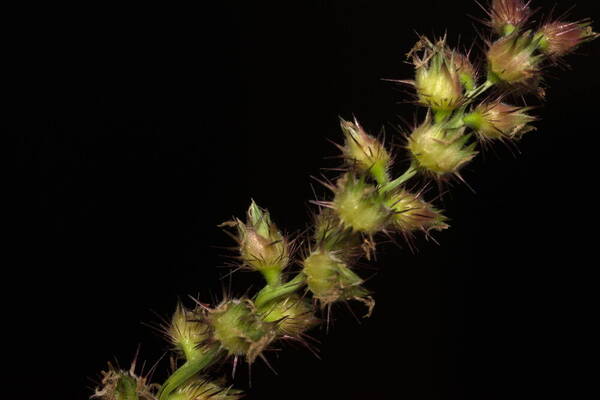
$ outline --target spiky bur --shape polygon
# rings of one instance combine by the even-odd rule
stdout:
[[[202,356],[203,352],[202,346],[204,345],[209,337],[210,327],[203,321],[198,312],[191,311],[187,309],[179,302],[172,317],[171,324],[164,330],[167,336],[173,345],[176,352],[186,360],[192,360]]]
[[[454,128],[444,123],[434,123],[428,118],[423,124],[413,130],[408,139],[407,147],[414,161],[421,170],[428,174],[437,178],[443,178],[453,174],[457,174],[461,168],[478,154],[475,150],[475,143],[468,144],[471,135],[465,133],[465,127]]]
[[[532,13],[529,5],[529,1],[526,2],[522,0],[492,0],[490,4],[490,9],[487,11],[489,18],[488,24],[494,32],[500,35],[509,35],[524,25],[530,17]]]
[[[536,37],[539,37],[539,49],[545,54],[553,58],[561,57],[577,49],[581,44],[599,37],[597,33],[593,32],[590,19],[585,19],[577,22],[571,22],[553,21],[542,26],[537,33]]]
[[[321,212],[315,215],[314,222],[314,233],[313,237],[316,247],[331,251],[337,251],[344,250],[346,257],[357,252],[354,250],[359,248],[361,244],[361,239],[359,234],[343,224],[333,208],[323,208]],[[335,186],[333,188],[335,193]]]
[[[520,107],[507,104],[499,101],[493,102],[485,102],[476,106],[473,111],[467,114],[463,118],[463,122],[475,131],[480,140],[484,141],[502,139],[519,139],[522,135],[535,129],[530,123],[537,119],[527,113],[532,107]]]
[[[474,68],[466,63],[468,59],[454,55],[454,52],[448,49],[445,44],[445,38],[434,43],[425,37],[421,37],[409,54],[415,67],[415,82],[407,82],[414,84],[417,93],[418,103],[432,109],[437,115],[446,116],[461,105],[464,99],[463,92],[463,82],[470,86],[475,82]]]
[[[474,90],[477,84],[478,78],[478,71],[471,62],[468,54],[463,54],[457,51],[446,48],[446,58],[451,60],[451,63],[454,67],[458,73],[459,79],[464,88],[468,91]]]
[[[148,383],[146,377],[136,375],[135,371],[135,362],[129,371],[120,370],[115,368],[109,363],[109,367],[107,371],[102,371],[101,385],[95,391],[91,397],[103,400],[156,400],[157,385]]]
[[[516,31],[511,34],[501,38],[489,45],[487,53],[488,69],[488,81],[495,83],[524,88],[532,88],[536,87],[540,76],[540,63],[543,61],[544,57],[536,52],[540,42],[540,38],[531,31],[523,32]]]
[[[277,333],[280,335],[295,337],[299,337],[308,330],[319,324],[319,319],[315,316],[312,304],[305,299],[295,294],[289,296],[277,299],[261,307],[262,319],[267,322],[271,322],[276,324]]]
[[[388,201],[390,209],[393,211],[392,222],[393,226],[399,231],[406,234],[415,231],[423,231],[428,232],[431,230],[442,230],[449,227],[446,223],[447,219],[442,213],[429,203],[422,200],[420,194],[415,194],[410,192],[403,188],[392,193]]]
[[[362,287],[363,281],[342,259],[342,257],[339,253],[323,250],[316,250],[309,255],[303,262],[303,272],[306,276],[307,286],[314,298],[320,302],[322,306],[326,306],[332,303],[345,300],[354,299],[364,302],[369,308],[369,315],[374,305],[373,299],[369,296],[369,292]]]
[[[240,257],[244,266],[260,272],[269,284],[276,285],[280,281],[281,273],[289,263],[290,252],[288,240],[278,229],[271,219],[268,211],[259,207],[253,200],[247,212],[247,219],[245,224],[237,218],[235,220],[219,225],[222,226],[232,226],[237,228]]]
[[[391,215],[390,211],[385,205],[385,200],[382,194],[377,187],[367,182],[365,178],[351,173],[347,173],[338,180],[336,186],[332,188],[335,194],[333,201],[326,204],[334,209],[343,227],[352,231],[372,235],[382,230],[388,222]]]
[[[342,149],[345,158],[350,166],[355,168],[358,172],[372,176],[374,180],[381,184],[386,183],[389,179],[389,172],[392,162],[392,158],[382,143],[374,137],[366,133],[356,120],[354,123],[341,119],[341,127],[345,137],[345,143]]]
[[[244,356],[247,361],[251,363],[260,355],[275,338],[277,333],[276,328],[276,323],[264,321],[252,302],[248,299],[233,299],[224,301],[214,309],[208,310],[206,319],[212,330],[211,340],[214,341],[231,356]]]
[[[240,400],[243,396],[242,392],[229,387],[224,387],[221,382],[211,381],[202,377],[195,377],[175,390],[166,400]]]

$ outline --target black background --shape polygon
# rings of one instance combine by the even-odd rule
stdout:
[[[148,366],[156,361],[169,346],[147,326],[172,313],[176,299],[196,295],[208,302],[228,285],[222,247],[232,243],[216,226],[233,215],[242,216],[251,198],[270,210],[277,224],[293,233],[305,228],[313,185],[321,198],[327,193],[309,178],[340,162],[328,158],[338,152],[326,139],[341,141],[337,118],[356,116],[367,130],[377,133],[383,126],[392,142],[403,143],[395,129],[416,112],[404,91],[381,78],[410,79],[413,68],[403,58],[419,33],[440,35],[448,31],[450,44],[472,45],[475,29],[487,30],[466,14],[484,17],[474,1],[335,1],[179,6],[172,4],[69,6],[34,11],[39,24],[31,23],[27,72],[37,80],[28,97],[36,103],[35,126],[20,133],[14,178],[25,212],[18,215],[19,261],[27,283],[14,303],[26,307],[24,298],[35,298],[36,337],[50,366],[40,375],[51,398],[86,398],[106,361],[116,358],[126,367],[139,343]],[[596,41],[568,59],[573,70],[547,70],[548,101],[535,112],[543,118],[519,145],[520,155],[500,145],[483,153],[462,174],[477,193],[458,183],[440,204],[451,219],[452,229],[435,235],[441,246],[417,238],[418,253],[385,244],[372,268],[361,271],[378,301],[373,317],[358,324],[345,307],[336,308],[331,332],[315,331],[321,350],[321,362],[305,350],[289,347],[268,357],[280,375],[276,376],[259,361],[253,367],[249,399],[474,399],[539,398],[556,392],[572,397],[595,377],[584,361],[597,358],[595,257],[597,138],[599,47]],[[232,293],[238,295],[261,284],[257,276],[244,272],[233,275]],[[572,17],[599,17],[598,6],[580,1]],[[246,367],[237,372],[236,386],[248,389]],[[158,381],[165,379],[168,363],[163,359],[155,375]],[[556,9],[564,12],[571,4],[562,0]],[[434,186],[428,198],[438,195]],[[364,311],[354,303],[355,314]]]

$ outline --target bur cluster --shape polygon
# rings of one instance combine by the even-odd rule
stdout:
[[[549,20],[537,25],[530,3],[522,0],[493,0],[484,7],[489,34],[484,41],[482,55],[451,47],[446,36],[439,38],[419,37],[405,58],[414,68],[414,77],[396,81],[410,87],[417,110],[417,123],[389,141],[401,144],[394,147],[380,135],[371,134],[356,120],[340,119],[341,139],[337,146],[343,160],[336,173],[320,180],[330,195],[313,201],[312,217],[305,233],[292,237],[281,230],[269,212],[252,201],[244,219],[234,218],[220,226],[234,238],[235,251],[233,255],[237,268],[258,273],[263,279],[263,286],[259,291],[236,297],[230,296],[213,305],[196,300],[190,305],[178,304],[171,318],[160,327],[172,349],[174,370],[162,384],[151,384],[146,377],[112,368],[105,372],[93,397],[104,400],[232,400],[241,398],[242,393],[232,388],[223,376],[243,362],[251,364],[260,359],[269,365],[268,355],[280,342],[295,342],[315,351],[308,332],[327,323],[332,308],[338,304],[357,301],[365,307],[365,317],[373,312],[375,300],[359,268],[360,264],[375,258],[380,241],[407,243],[412,247],[419,236],[429,238],[450,227],[450,220],[427,189],[432,181],[442,185],[453,180],[464,181],[461,171],[486,147],[501,143],[516,143],[535,128],[534,108],[522,99],[538,99],[546,84],[544,79],[547,69],[564,62],[563,58],[584,43],[596,38],[588,18],[577,21]]]

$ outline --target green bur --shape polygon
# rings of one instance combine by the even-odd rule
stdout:
[[[253,362],[255,359],[275,337],[276,333],[274,323],[263,321],[256,311],[253,304],[248,300],[231,300],[223,303],[209,314],[208,320],[213,330],[213,339],[217,341],[230,355],[245,355],[249,362]]]
[[[373,234],[378,232],[383,229],[389,220],[390,215],[390,210],[385,207],[383,194],[374,186],[366,182],[364,178],[357,178],[349,173],[338,180],[337,187],[335,190],[335,197],[333,201],[333,206],[337,215],[344,227],[351,229],[352,231]]]
[[[309,257],[304,260],[304,266],[303,273],[307,276],[306,280],[309,290],[313,293],[314,297],[321,301],[324,305],[340,300],[345,300],[353,298],[365,298],[368,294],[367,290],[362,287],[363,280],[356,274],[342,261],[331,252],[323,251],[318,251],[312,253]]]
[[[475,157],[477,153],[475,150],[476,143],[467,144],[471,136],[464,133],[464,128],[454,129],[446,129],[445,124],[432,124],[427,121],[413,131],[409,139],[407,148],[409,149],[416,164],[419,168],[426,171],[435,176],[441,177],[445,175],[457,173],[461,167]]]

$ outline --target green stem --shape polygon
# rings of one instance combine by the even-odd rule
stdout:
[[[161,387],[158,396],[158,400],[167,400],[173,391],[174,391],[192,377],[211,364],[216,360],[221,350],[217,347],[210,348],[198,358],[187,360],[184,364],[171,374]]]
[[[507,36],[511,34],[516,30],[516,26],[515,26],[511,24],[507,24],[503,26],[502,30],[503,36]]]
[[[256,307],[260,308],[271,301],[277,298],[294,292],[300,288],[305,282],[305,277],[303,273],[299,273],[290,281],[286,283],[277,286],[273,286],[267,285],[258,293],[254,302]]]
[[[138,400],[137,389],[137,383],[135,379],[129,376],[123,375],[119,379],[117,385],[115,393],[116,400]]]
[[[267,283],[268,286],[273,286],[275,287],[280,285],[281,283],[281,269],[277,267],[273,267],[271,268],[265,268],[260,270],[260,271],[264,278]]]
[[[470,104],[474,99],[482,94],[492,87],[496,82],[488,78],[485,83],[470,91],[466,91],[465,97],[469,100],[464,104]]]
[[[394,189],[410,179],[417,173],[417,169],[416,165],[414,161],[412,161],[408,169],[399,177],[384,185],[380,188],[380,192],[385,193],[390,191]]]
[[[440,123],[447,119],[452,113],[452,110],[435,110],[434,113],[434,119],[435,123]]]
[[[376,162],[371,166],[370,171],[369,171],[371,175],[379,185],[383,185],[389,182],[389,179],[387,169],[385,164],[380,162]]]

